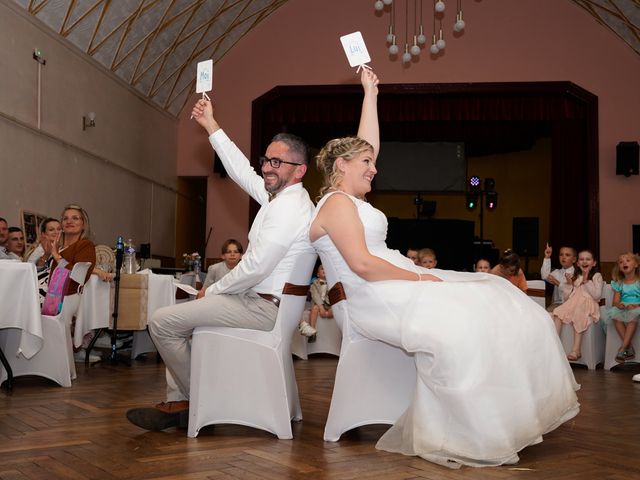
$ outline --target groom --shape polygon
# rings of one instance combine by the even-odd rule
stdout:
[[[168,401],[160,403],[153,408],[138,408],[127,411],[127,418],[136,425],[147,430],[161,430],[175,426],[187,426],[190,371],[190,349],[189,340],[196,326],[224,326],[269,331],[274,327],[283,286],[287,280],[298,256],[313,251],[308,239],[308,230],[314,206],[301,182],[308,166],[308,155],[306,145],[299,137],[289,134],[277,134],[260,160],[262,179],[254,170],[247,159],[220,127],[214,117],[211,102],[201,99],[194,106],[192,116],[208,133],[210,142],[231,178],[261,205],[249,232],[249,245],[240,263],[222,279],[207,288],[203,296],[194,301],[157,310],[148,324],[150,334],[174,382],[169,382],[167,392]]]

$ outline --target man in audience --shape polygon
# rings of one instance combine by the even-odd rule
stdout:
[[[8,238],[6,244],[6,248],[7,252],[10,257],[15,259],[22,260],[25,250],[25,245],[24,234],[20,228],[16,227],[8,227]]]
[[[12,258],[8,256],[6,248],[6,244],[8,237],[8,223],[4,218],[0,217],[0,259],[7,259]]]
[[[231,178],[262,205],[249,231],[249,245],[240,263],[225,276],[207,288],[204,297],[194,301],[157,310],[149,323],[149,331],[171,377],[168,383],[167,398],[173,400],[159,404],[154,408],[138,408],[127,411],[127,418],[136,425],[147,430],[161,430],[174,426],[187,426],[190,371],[190,349],[189,340],[196,326],[225,326],[269,331],[274,327],[283,286],[288,280],[297,258],[303,254],[314,252],[308,240],[308,230],[314,206],[301,182],[308,165],[307,149],[303,141],[294,135],[286,134],[276,135],[260,160],[262,179],[253,169],[247,159],[220,127],[214,118],[211,102],[199,99],[192,112],[193,118],[208,132],[210,142]]]

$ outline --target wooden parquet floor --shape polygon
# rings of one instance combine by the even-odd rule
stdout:
[[[304,422],[294,424],[294,440],[280,440],[268,433],[244,427],[227,425],[206,427],[196,439],[187,439],[185,430],[170,430],[166,432],[145,432],[126,422],[125,411],[131,407],[150,405],[164,398],[164,367],[151,359],[131,366],[99,364],[87,368],[79,365],[78,377],[72,388],[62,388],[46,380],[33,377],[17,378],[12,396],[0,392],[0,479],[229,479],[512,479],[602,479],[619,480],[640,479],[640,384],[631,383],[632,374],[640,372],[638,364],[616,372],[575,369],[576,379],[582,386],[579,396],[582,407],[579,417],[546,436],[543,443],[523,450],[519,465],[508,467],[450,470],[417,458],[378,451],[373,447],[386,426],[363,427],[348,433],[337,443],[323,442],[322,437],[330,400],[337,359],[321,357],[295,363],[304,417]]]

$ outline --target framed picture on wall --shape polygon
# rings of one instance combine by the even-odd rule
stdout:
[[[27,248],[37,241],[39,236],[40,226],[48,216],[43,214],[22,210],[21,212],[22,226],[23,232],[24,230],[25,241]]]

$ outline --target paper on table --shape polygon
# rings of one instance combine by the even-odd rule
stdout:
[[[180,283],[176,280],[173,281],[174,285],[178,288],[182,290],[190,295],[196,295],[199,293],[196,289],[189,285]]]

